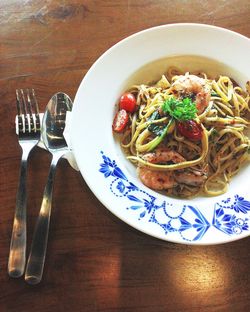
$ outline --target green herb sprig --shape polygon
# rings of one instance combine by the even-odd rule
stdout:
[[[197,111],[196,104],[189,98],[188,97],[181,100],[172,97],[168,99],[162,104],[162,109],[164,113],[167,113],[175,119],[180,121],[191,120],[195,118]]]

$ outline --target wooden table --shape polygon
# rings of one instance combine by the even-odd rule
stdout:
[[[56,177],[53,201],[53,208],[47,255],[43,280],[39,285],[33,286],[27,285],[23,279],[10,279],[7,274],[7,265],[15,202],[20,156],[20,150],[14,128],[15,106],[15,89],[31,87],[35,88],[41,109],[43,111],[50,96],[58,91],[63,90],[73,98],[81,80],[96,59],[106,50],[120,40],[133,33],[152,26],[177,22],[194,22],[211,24],[228,28],[250,37],[250,0],[173,1],[163,0],[154,1],[146,0],[125,1],[121,0],[100,1],[82,0],[2,0],[0,4],[0,85],[1,94],[0,113],[1,152],[0,167],[0,312],[33,311],[82,311],[87,312],[136,311],[140,312],[177,311],[223,311],[230,312],[250,310],[250,257],[249,238],[223,245],[199,247],[169,243],[155,239],[135,230],[112,215],[94,196],[79,173],[74,171],[65,160],[59,164]],[[46,180],[50,158],[48,153],[38,148],[32,153],[29,164],[28,185],[28,251]]]

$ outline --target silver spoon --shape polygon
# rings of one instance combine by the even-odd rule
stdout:
[[[38,219],[35,228],[32,243],[25,274],[25,281],[31,284],[36,284],[40,282],[42,277],[45,259],[48,238],[49,226],[51,211],[51,207],[53,188],[53,183],[55,175],[55,170],[59,159],[69,151],[67,144],[64,138],[63,133],[65,126],[66,112],[72,110],[72,101],[65,93],[57,93],[50,99],[43,117],[42,130],[42,135],[43,141],[48,151],[52,154],[52,158],[47,183],[44,190],[44,194]]]

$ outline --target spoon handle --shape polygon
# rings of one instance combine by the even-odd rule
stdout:
[[[47,183],[45,187],[44,192],[42,203],[37,222],[35,228],[30,252],[27,264],[25,275],[25,281],[30,284],[36,284],[40,282],[42,277],[45,259],[47,246],[50,219],[51,211],[51,207],[53,188],[53,183],[55,175],[55,171],[57,163],[60,157],[55,154],[54,153],[51,163]]]

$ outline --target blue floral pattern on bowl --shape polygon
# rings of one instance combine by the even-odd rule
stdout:
[[[102,159],[100,166],[99,172],[101,172],[108,182],[110,192],[116,197],[125,197],[130,204],[125,208],[137,215],[139,221],[145,218],[150,222],[160,227],[165,235],[169,235],[174,232],[178,234],[183,241],[190,242],[201,241],[206,234],[211,229],[215,229],[228,236],[236,236],[244,232],[249,231],[249,222],[250,202],[236,193],[233,197],[224,199],[214,204],[213,213],[210,219],[202,213],[200,209],[191,205],[185,204],[177,208],[172,206],[174,204],[165,200],[159,203],[157,198],[146,191],[138,187],[130,181],[119,167],[114,159],[112,160],[101,151]]]

